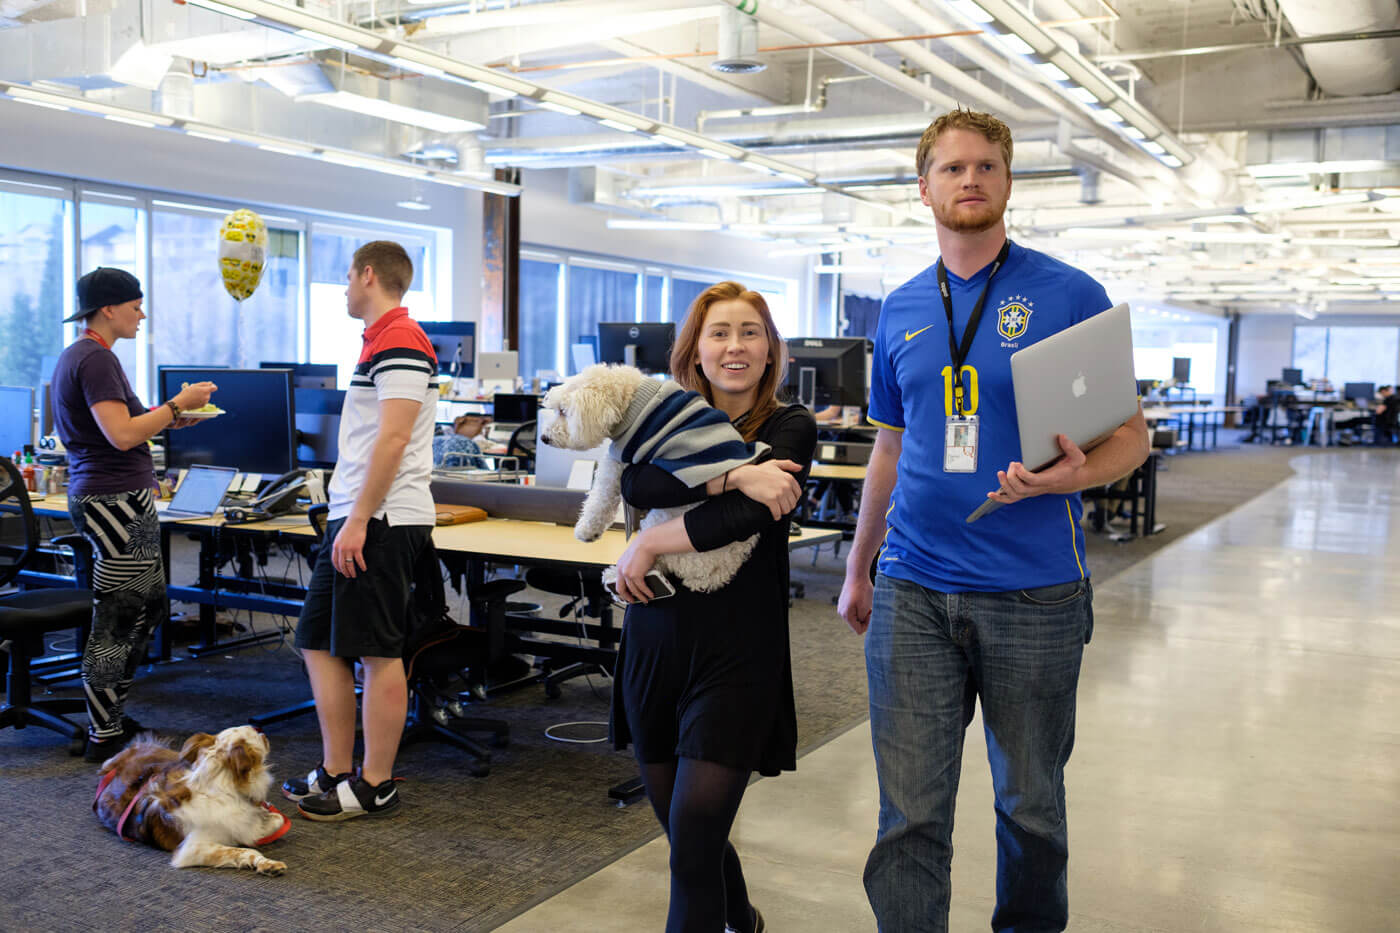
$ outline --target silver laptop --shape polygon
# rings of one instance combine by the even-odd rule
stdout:
[[[1049,466],[1063,455],[1055,437],[1062,433],[1086,452],[1105,440],[1138,410],[1129,306],[1123,303],[1014,353],[1010,359],[1021,446],[1021,462],[1034,472]],[[1001,505],[990,498],[966,518],[970,523]]]
[[[168,503],[161,501],[156,504],[160,522],[212,517],[220,506],[237,473],[236,469],[225,467],[196,465],[189,468],[173,497]]]

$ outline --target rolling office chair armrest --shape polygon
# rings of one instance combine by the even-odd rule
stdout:
[[[49,543],[72,550],[74,566],[74,575],[78,588],[91,588],[91,581],[94,561],[90,544],[82,534],[72,533],[53,538]]]

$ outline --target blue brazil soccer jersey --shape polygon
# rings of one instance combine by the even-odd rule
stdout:
[[[871,422],[903,432],[902,449],[879,567],[885,574],[944,592],[1026,590],[1087,577],[1079,495],[1044,495],[1004,506],[968,525],[964,520],[999,484],[995,473],[1021,457],[1010,365],[1010,354],[1111,307],[1105,289],[1088,275],[1050,257],[1013,244],[987,295],[983,317],[963,366],[967,413],[979,415],[980,439],[976,473],[944,472],[944,424],[952,409],[952,365],[946,312],[939,293],[935,266],[928,267],[888,296],[883,304],[875,342],[869,415]],[[954,332],[960,340],[992,264],[966,280],[947,272],[954,309]]]

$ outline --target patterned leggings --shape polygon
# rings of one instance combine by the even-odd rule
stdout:
[[[95,595],[91,634],[82,657],[82,675],[90,721],[90,734],[99,740],[121,734],[125,701],[151,632],[168,618],[169,609],[160,552],[160,530],[151,489],[125,493],[70,497],[70,515],[77,531],[89,541],[95,558],[92,585]]]

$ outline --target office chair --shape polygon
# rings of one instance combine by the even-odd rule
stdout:
[[[533,465],[537,441],[536,436],[536,428],[537,422],[532,420],[521,424],[513,431],[506,446],[507,450],[505,456],[518,458],[524,468]]]
[[[467,715],[460,694],[448,688],[453,679],[469,670],[468,679],[484,677],[486,669],[505,654],[507,598],[525,587],[523,581],[499,580],[480,583],[468,593],[474,619],[482,620],[480,625],[462,626],[449,616],[437,554],[430,542],[419,559],[415,571],[413,618],[404,657],[409,692],[408,713],[400,747],[431,740],[452,744],[469,754],[468,773],[479,778],[489,774],[492,755],[487,746],[463,733],[488,733],[491,747],[504,749],[509,743],[509,726],[505,721]]]
[[[534,589],[571,598],[559,611],[560,618],[573,618],[578,614],[600,620],[607,631],[613,610],[610,597],[603,585],[601,568],[586,570],[566,570],[547,567],[533,567],[526,569],[524,583]],[[540,661],[541,670],[539,678],[549,699],[558,699],[562,694],[560,684],[572,678],[594,674],[607,676],[612,674],[601,665],[590,661],[574,661],[561,664],[547,657]],[[521,614],[512,612],[508,617],[518,631],[534,626],[549,632],[578,635],[586,634],[583,630],[570,632],[560,628],[561,623],[546,623],[533,613]],[[609,644],[600,644],[603,649],[616,648],[616,640]]]
[[[0,727],[22,729],[30,725],[41,726],[68,736],[70,754],[82,754],[86,739],[86,726],[65,719],[63,713],[85,713],[86,703],[82,697],[33,699],[30,659],[44,654],[44,636],[51,632],[71,629],[86,633],[91,623],[93,596],[91,590],[74,588],[21,591],[0,597],[0,637],[9,655],[6,702],[0,709]],[[38,525],[19,470],[8,460],[0,458],[0,506],[8,505],[7,511],[17,511],[22,533],[22,546],[0,546],[0,587],[11,583],[31,560],[39,545]],[[75,558],[86,552],[86,541],[75,549]]]

